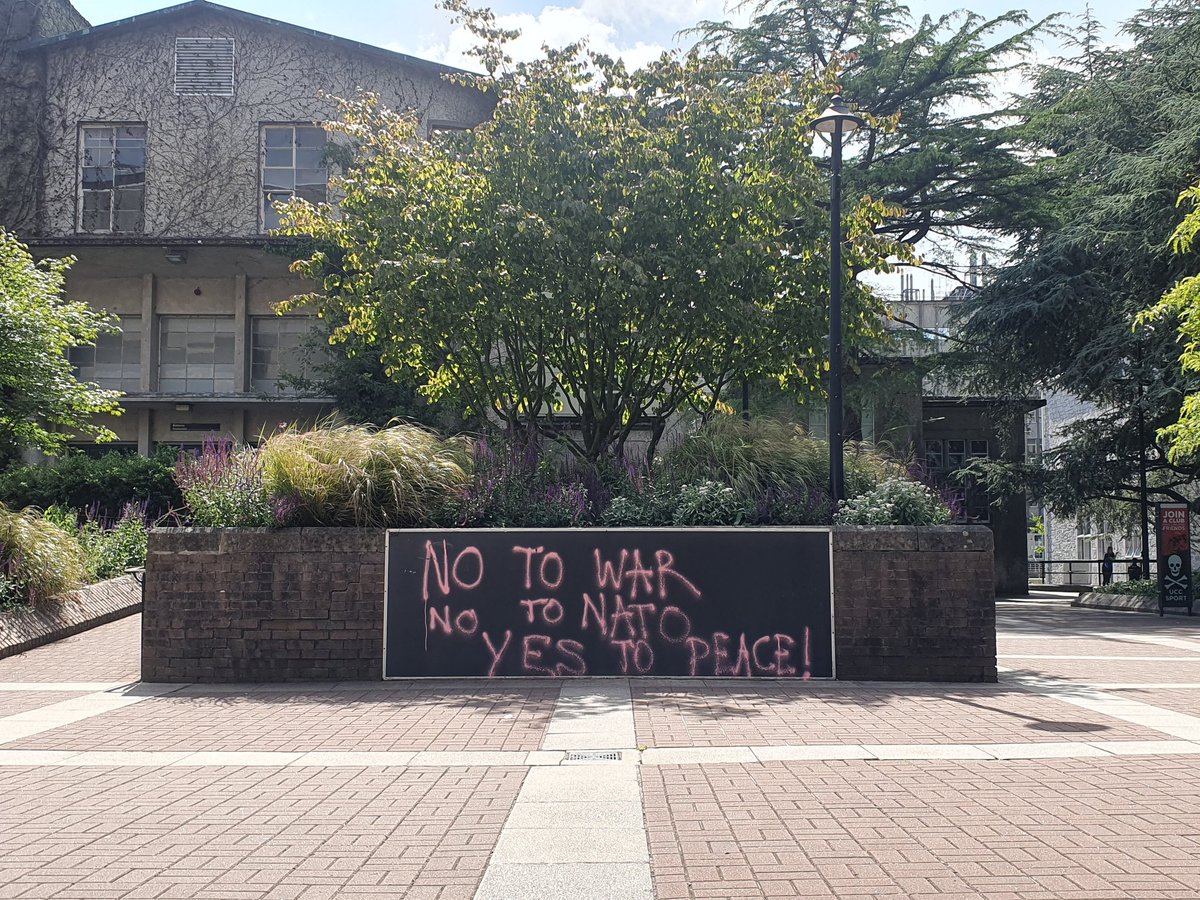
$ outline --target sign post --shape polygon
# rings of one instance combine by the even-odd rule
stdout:
[[[1161,617],[1166,607],[1185,607],[1192,616],[1193,598],[1189,505],[1182,503],[1158,503],[1156,507],[1156,522],[1158,561],[1159,610]]]

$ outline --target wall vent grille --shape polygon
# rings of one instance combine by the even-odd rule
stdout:
[[[182,38],[176,38],[175,53],[175,94],[182,96],[234,96],[234,40],[230,38]]]

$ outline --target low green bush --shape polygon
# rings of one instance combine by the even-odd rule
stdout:
[[[870,526],[882,525],[928,526],[949,524],[951,520],[950,510],[935,491],[928,486],[907,478],[889,478],[880,483],[876,488],[844,501],[834,517],[837,524]]]
[[[1157,598],[1159,590],[1157,581],[1148,579],[1140,579],[1132,581],[1120,581],[1101,586],[1094,589],[1099,593]]]
[[[146,521],[136,510],[130,509],[113,527],[106,528],[94,521],[86,523],[80,530],[80,542],[84,549],[89,573],[94,580],[102,580],[123,575],[127,568],[145,566],[148,541],[148,530]]]
[[[76,452],[69,453],[47,465],[16,465],[0,474],[0,501],[12,508],[36,507],[42,509],[57,506],[86,511],[91,519],[117,520],[129,503],[144,504],[148,515],[154,519],[182,505],[182,496],[174,478],[176,450],[164,448],[152,456],[146,457],[114,451],[95,458]]]
[[[65,594],[80,587],[87,580],[86,560],[83,548],[71,533],[33,509],[15,511],[0,503],[0,583],[0,596],[11,602],[15,600],[33,602]]]
[[[334,526],[403,527],[433,523],[459,503],[471,477],[470,445],[465,438],[444,439],[424,427],[402,423],[379,429],[368,426],[325,426],[307,432],[287,431],[270,437],[260,450],[265,490],[278,509],[286,507],[287,523]]]
[[[224,444],[181,457],[176,472],[193,525],[226,527],[300,525],[383,527],[421,526],[514,528],[793,525],[826,525],[832,520],[828,490],[828,444],[811,439],[801,428],[768,419],[745,421],[725,418],[714,421],[679,441],[648,468],[615,462],[586,467],[561,448],[530,441],[444,439],[420,426],[324,426],[308,432],[290,431],[273,436],[257,451]],[[852,444],[846,450],[848,491],[868,498],[843,513],[839,522],[864,517],[862,524],[930,524],[949,520],[949,512],[933,492],[910,479],[904,466],[877,448]]]
[[[597,509],[606,506],[611,494],[597,474],[580,469],[560,448],[546,449],[536,441],[490,441],[485,438],[475,442],[473,449],[472,477],[461,493],[450,499],[450,506],[443,517],[447,524],[470,527],[533,528],[580,527],[594,523]]]
[[[44,514],[44,518],[58,525],[76,537],[84,551],[86,567],[90,580],[96,581],[120,576],[130,567],[144,566],[146,560],[149,526],[143,508],[138,504],[129,504],[115,522],[104,522],[85,518],[82,524],[77,512],[60,507],[49,507]]]

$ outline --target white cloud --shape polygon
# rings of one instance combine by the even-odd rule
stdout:
[[[510,46],[510,55],[520,62],[539,57],[543,45],[561,47],[574,42],[585,42],[592,50],[623,59],[630,68],[639,67],[657,58],[664,50],[692,45],[694,38],[678,36],[678,32],[706,19],[722,20],[730,17],[743,22],[749,17],[746,12],[727,14],[724,0],[579,0],[573,5],[544,5],[538,11],[498,15],[498,25],[521,31],[521,37]],[[391,43],[388,48],[478,71],[478,63],[466,53],[475,43],[474,37],[460,25],[420,45]]]
[[[616,26],[593,15],[580,7],[545,6],[538,14],[521,13],[497,16],[497,24],[501,27],[520,31],[520,37],[509,45],[508,54],[518,61],[528,61],[540,56],[543,45],[558,48],[577,42],[584,42],[592,50],[621,58],[632,68],[640,66],[658,57],[667,48],[662,44],[640,40],[622,41]],[[479,70],[479,63],[467,53],[477,42],[475,37],[460,24],[452,30],[445,41],[421,47],[415,51],[415,55],[474,70]]]

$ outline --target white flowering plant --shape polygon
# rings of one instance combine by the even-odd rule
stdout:
[[[884,480],[875,488],[848,500],[842,500],[835,516],[835,523],[841,525],[894,525],[917,526],[943,525],[951,523],[951,511],[935,490],[919,482],[899,477]]]

